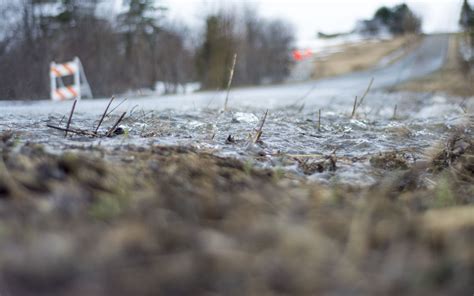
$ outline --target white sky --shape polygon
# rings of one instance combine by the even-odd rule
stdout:
[[[330,33],[349,31],[353,28],[357,20],[371,18],[378,7],[383,5],[392,6],[404,2],[408,4],[417,14],[423,18],[423,28],[425,32],[439,32],[454,31],[458,29],[458,21],[462,0],[372,0],[262,0],[161,0],[169,9],[169,17],[178,19],[191,26],[202,25],[202,20],[207,11],[222,7],[249,4],[257,8],[261,15],[269,17],[278,17],[286,19],[293,23],[300,41],[313,38],[318,31]]]

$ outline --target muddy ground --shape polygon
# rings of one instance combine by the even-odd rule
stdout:
[[[371,187],[334,183],[324,185],[284,170],[259,168],[248,162],[215,155],[191,148],[155,145],[143,146],[124,145],[111,148],[96,146],[67,149],[61,153],[47,151],[43,145],[21,140],[21,133],[6,130],[0,136],[0,295],[360,295],[471,295],[474,290],[474,150],[472,123],[454,130],[449,139],[440,142],[428,161],[413,163],[394,153],[382,153],[370,159],[370,164],[383,173]],[[337,160],[330,157],[320,164],[301,163],[300,170],[338,170]]]

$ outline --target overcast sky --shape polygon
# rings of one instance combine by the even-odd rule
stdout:
[[[202,17],[210,10],[214,10],[222,6],[233,6],[245,4],[250,4],[257,8],[262,15],[270,17],[279,17],[287,19],[294,24],[299,40],[306,40],[314,37],[318,31],[330,33],[349,31],[353,28],[357,20],[370,18],[378,7],[383,5],[392,6],[404,2],[400,0],[273,0],[167,0],[161,0],[169,9],[169,17],[179,19],[192,26],[202,24]],[[437,32],[454,31],[458,29],[458,21],[460,8],[463,0],[407,0],[405,1],[423,20],[423,28],[425,32]]]

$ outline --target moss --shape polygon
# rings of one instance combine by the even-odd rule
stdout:
[[[435,190],[435,197],[434,206],[437,207],[447,207],[456,205],[456,201],[455,196],[452,190],[452,185],[449,180],[445,177],[442,177],[438,182],[438,183]]]
[[[245,162],[244,161],[243,171],[244,171],[246,175],[250,175],[252,171],[254,165],[252,159],[251,161],[250,159]]]
[[[100,198],[91,205],[89,209],[89,213],[93,218],[101,220],[109,220],[115,218],[123,212],[123,208],[124,206],[122,202],[118,199],[112,196],[105,196]]]

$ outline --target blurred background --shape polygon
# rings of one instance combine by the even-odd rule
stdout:
[[[234,54],[238,56],[233,86],[270,84],[330,76],[374,66],[375,61],[363,61],[344,69],[344,65],[350,65],[353,55],[338,58],[339,64],[329,64],[324,58],[341,49],[340,45],[353,42],[386,41],[402,36],[414,36],[424,33],[457,32],[461,31],[472,32],[473,17],[469,2],[464,0],[426,1],[409,1],[405,2],[376,0],[342,1],[285,1],[257,0],[251,1],[156,0],[0,0],[0,99],[44,99],[49,97],[49,64],[53,61],[60,63],[80,57],[95,97],[102,97],[129,92],[162,94],[185,93],[203,89],[225,89]],[[408,45],[413,39],[407,38],[388,44],[376,55],[372,49],[362,48],[373,56],[386,56],[402,45]]]

